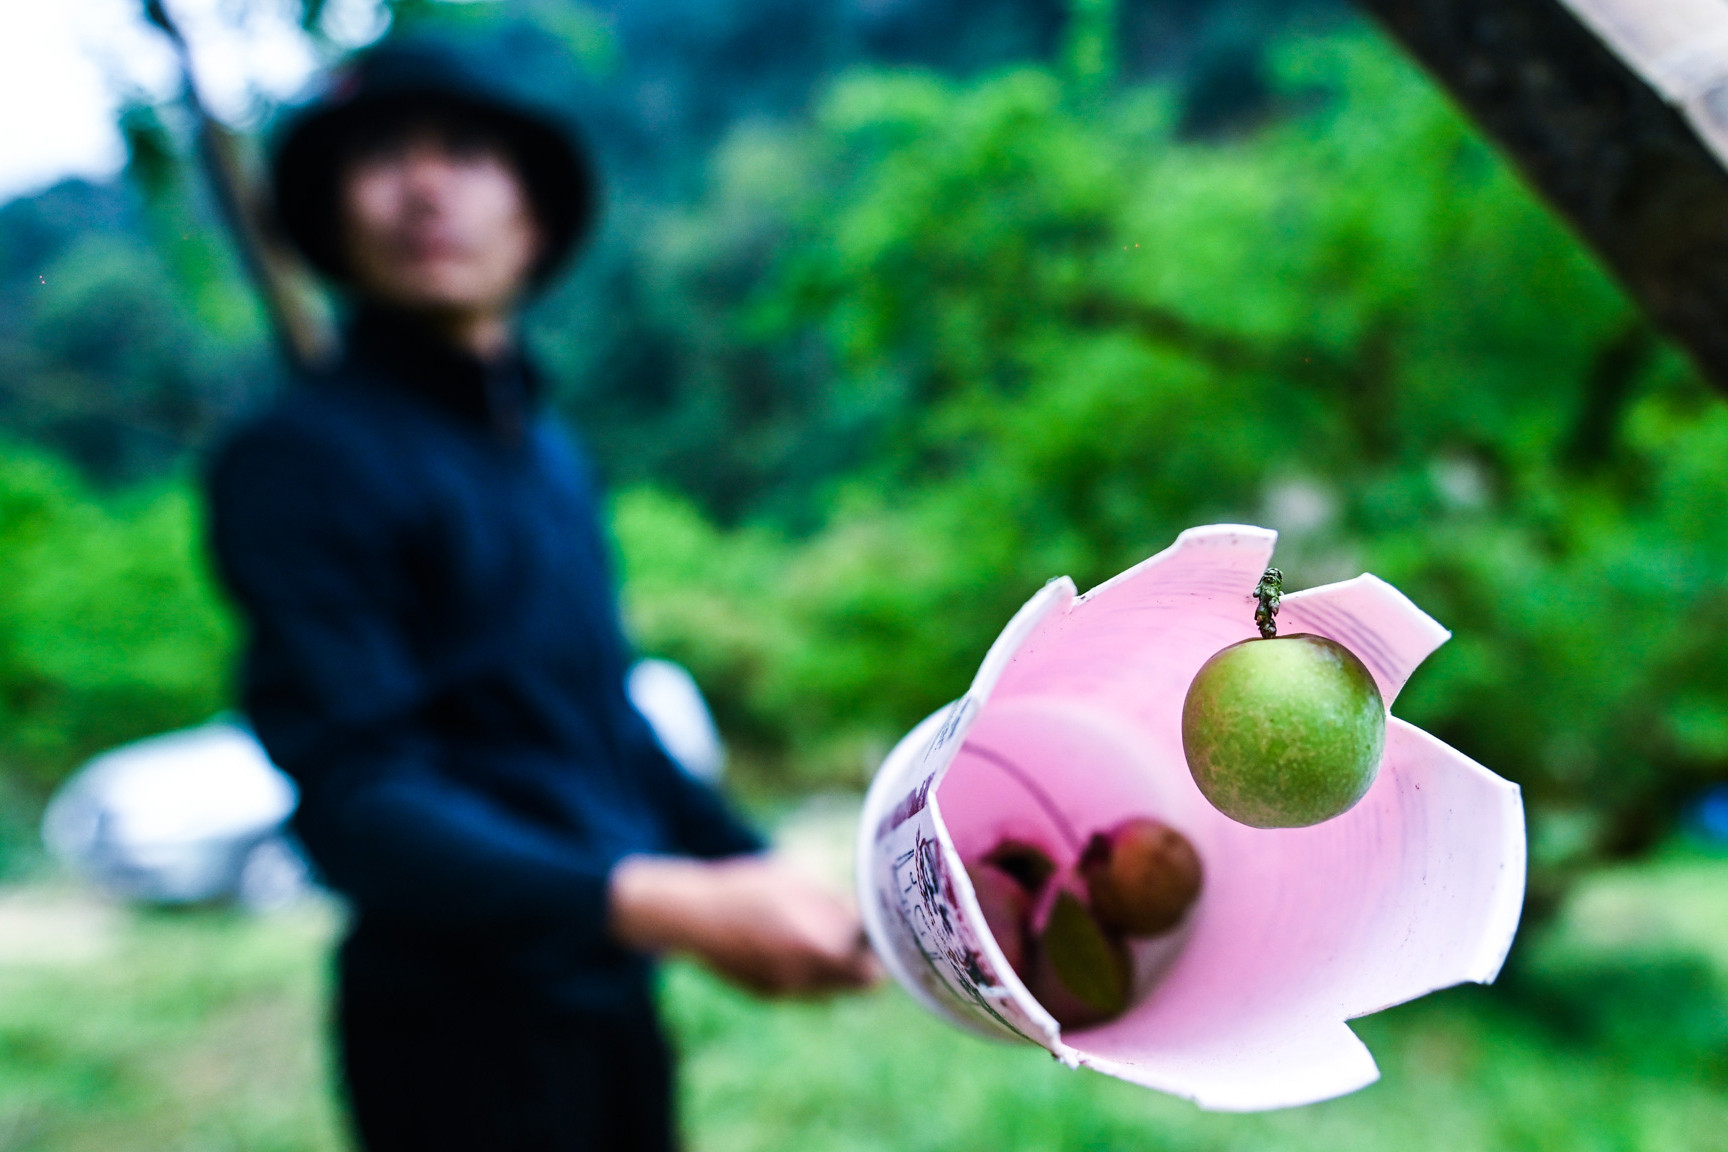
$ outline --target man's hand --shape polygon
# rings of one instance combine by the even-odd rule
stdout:
[[[689,953],[734,982],[763,994],[807,994],[867,986],[879,973],[855,912],[842,901],[772,858],[752,857],[713,862],[670,857],[636,856],[623,859],[612,871],[610,926],[616,940],[641,951]]]

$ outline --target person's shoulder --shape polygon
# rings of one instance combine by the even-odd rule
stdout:
[[[334,472],[366,471],[378,452],[378,416],[362,390],[349,386],[340,371],[297,379],[261,407],[240,417],[223,433],[206,460],[206,485],[213,489],[247,478],[268,477],[272,483],[313,482]]]

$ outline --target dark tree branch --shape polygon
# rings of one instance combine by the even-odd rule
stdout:
[[[1383,460],[1394,452],[1395,362],[1398,327],[1397,317],[1386,313],[1374,318],[1347,356],[1315,344],[1260,341],[1204,324],[1158,305],[1098,295],[1082,297],[1069,312],[1073,321],[1084,328],[1124,327],[1151,341],[1181,351],[1226,372],[1254,374],[1332,394],[1339,401],[1361,450],[1371,460]]]
[[[1224,371],[1262,374],[1307,385],[1354,390],[1361,365],[1313,344],[1291,345],[1261,341],[1207,325],[1162,306],[1099,294],[1083,296],[1073,304],[1069,314],[1074,323],[1086,328],[1125,326],[1156,343],[1177,348]]]
[[[1728,174],[1681,115],[1556,0],[1358,0],[1439,80],[1601,257],[1658,328],[1677,342],[1717,386],[1728,391]]]
[[[334,337],[324,317],[311,305],[308,279],[295,258],[268,229],[259,186],[247,170],[240,139],[207,111],[197,90],[189,45],[161,0],[144,0],[144,16],[167,37],[176,55],[182,82],[181,98],[196,122],[199,154],[204,172],[247,274],[259,292],[282,353],[297,367],[308,368],[324,363],[333,353]]]
[[[1633,395],[1633,387],[1641,373],[1654,357],[1658,347],[1654,333],[1640,317],[1631,323],[1598,351],[1584,385],[1583,404],[1567,446],[1567,460],[1577,471],[1591,471],[1601,466],[1611,453],[1623,414]]]

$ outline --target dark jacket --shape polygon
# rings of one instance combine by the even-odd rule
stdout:
[[[302,788],[295,828],[328,882],[352,900],[358,920],[344,955],[346,992],[411,1000],[445,995],[492,996],[586,1012],[636,1008],[645,1002],[646,960],[615,945],[605,933],[608,871],[624,854],[648,852],[712,858],[760,850],[762,844],[711,791],[672,763],[625,695],[626,656],[592,482],[583,458],[550,419],[535,414],[533,368],[517,358],[486,366],[387,316],[367,315],[353,328],[347,361],[327,376],[307,381],[229,438],[209,472],[213,543],[220,570],[250,626],[243,704],[267,752]]]

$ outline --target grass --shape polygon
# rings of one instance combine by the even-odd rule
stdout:
[[[663,997],[684,1057],[684,1122],[694,1152],[776,1149],[890,1150],[1210,1150],[1495,1149],[1623,1152],[1728,1149],[1728,861],[1678,858],[1604,876],[1583,888],[1551,931],[1529,949],[1514,990],[1456,989],[1357,1023],[1384,1075],[1363,1093],[1307,1108],[1250,1116],[1218,1115],[1090,1073],[1066,1071],[1040,1052],[979,1042],[934,1022],[895,988],[824,1004],[759,1004],[684,964],[667,970]],[[0,1152],[339,1152],[346,1147],[328,1091],[321,1039],[326,956],[337,918],[321,905],[262,920],[219,911],[147,915],[105,907],[74,891],[36,886],[0,896]]]
[[[0,936],[0,1150],[71,1152],[238,1150],[277,1152],[341,1148],[335,1116],[326,1094],[319,1036],[325,949],[335,923],[327,909],[311,909],[268,922],[222,912],[129,915],[65,897],[28,895],[0,903],[0,930],[29,931],[40,940],[23,951]]]

